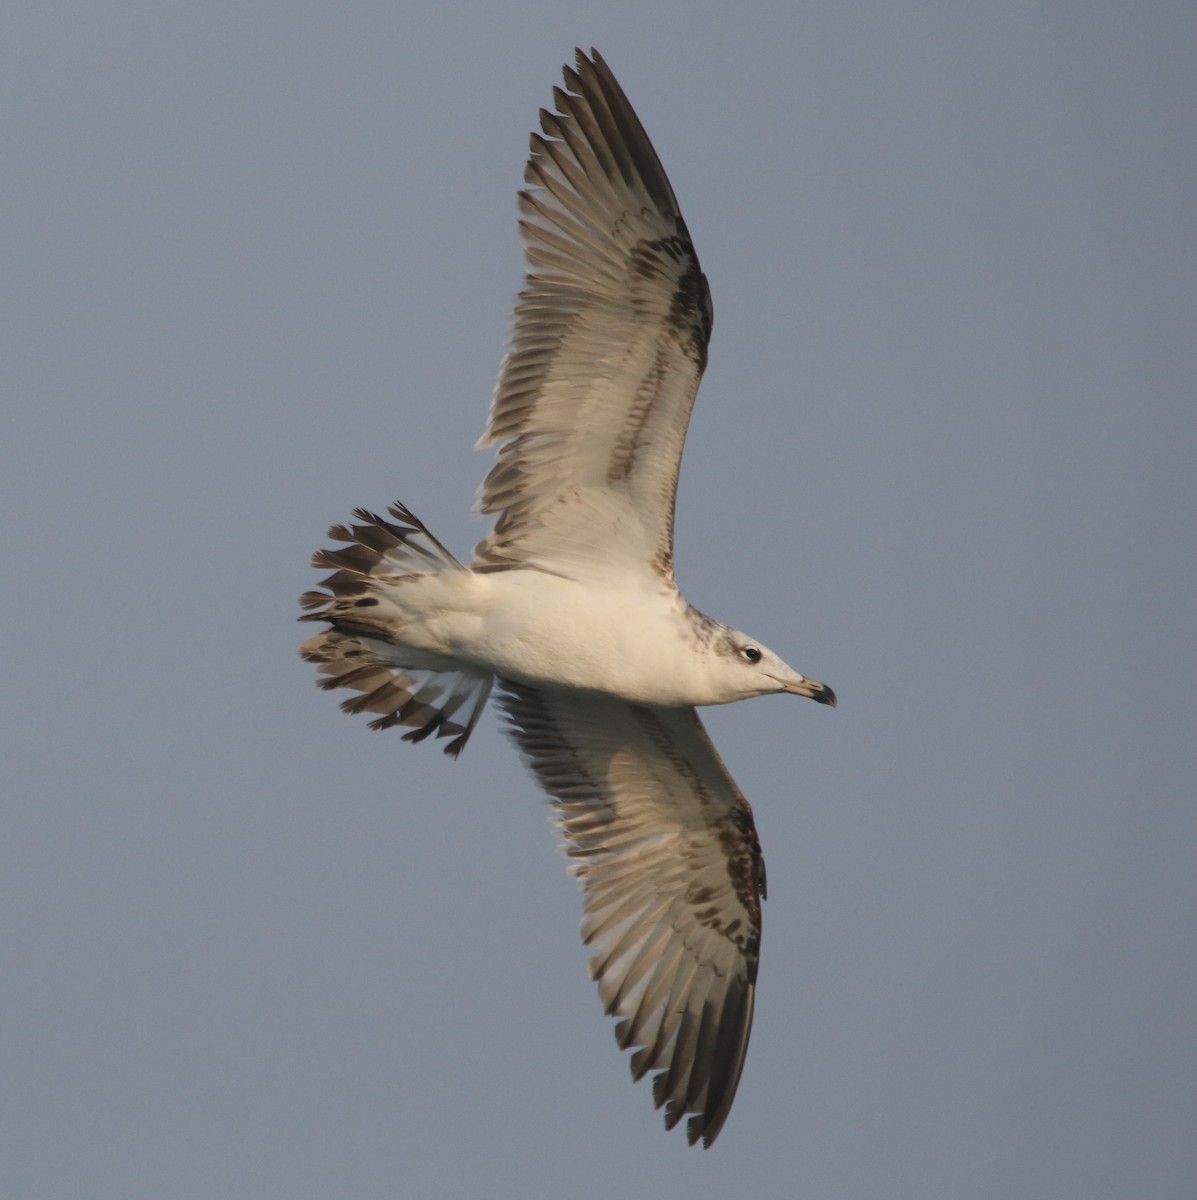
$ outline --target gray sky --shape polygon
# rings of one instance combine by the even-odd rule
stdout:
[[[1197,11],[1188,3],[457,4],[99,3],[9,6],[0,22],[4,260],[0,281],[4,426],[0,516],[6,603],[0,864],[0,1126],[5,1194],[29,1200],[387,1197],[804,1197],[889,1200],[1190,1197],[1197,1165],[1195,572]],[[296,599],[327,524],[400,497],[463,554],[484,531],[469,509],[488,458],[469,449],[481,430],[520,273],[514,198],[534,116],[576,43],[599,46],[629,92],[671,175],[715,295],[715,340],[686,455],[679,509],[678,578],[697,606],[754,634],[841,695],[837,712],[778,697],[706,713],[715,740],[756,810],[770,881],[756,1030],[737,1104],[718,1145],[705,1155],[664,1131],[601,1015],[576,937],[580,904],[535,788],[489,716],[458,764],[341,715],[297,657]]]

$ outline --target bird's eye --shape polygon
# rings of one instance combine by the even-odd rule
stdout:
[[[762,656],[760,649],[758,647],[749,645],[743,648],[741,652],[743,657],[750,663],[755,663],[759,662]]]

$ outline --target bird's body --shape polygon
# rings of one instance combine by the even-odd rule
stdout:
[[[420,651],[426,663],[446,669],[468,667],[520,683],[581,689],[611,694],[638,704],[669,706],[715,705],[780,689],[773,680],[789,679],[797,687],[804,681],[777,660],[774,677],[761,676],[759,670],[725,670],[727,645],[751,645],[750,639],[690,609],[675,587],[661,580],[628,579],[603,587],[530,569],[485,573],[452,569],[405,576],[376,585],[366,608],[358,608],[356,597],[339,623],[341,630],[367,631],[395,647],[396,661],[413,665],[407,650]]]
[[[388,519],[357,509],[358,524],[329,531],[341,547],[318,552],[313,562],[334,572],[303,599],[306,617],[329,627],[303,644],[303,656],[319,665],[321,686],[355,691],[343,708],[375,714],[374,727],[407,726],[407,740],[448,736],[447,752],[460,753],[496,685],[511,733],[554,805],[586,893],[583,939],[595,952],[589,964],[621,1047],[633,1048],[633,1075],[657,1069],[653,1094],[670,1127],[689,1112],[688,1139],[709,1145],[722,1127],[738,1085],[752,1021],[764,870],[750,809],[713,749],[693,708],[784,691],[834,705],[832,690],[792,669],[761,643],[692,609],[678,591],[673,572],[673,508],[682,447],[712,328],[709,292],[668,181],[641,125],[603,59],[580,53],[533,143],[521,208],[528,276],[482,444],[498,446],[498,461],[483,485],[480,508],[497,519],[468,566],[453,556],[407,508],[393,505]]]
[[[435,617],[429,624],[460,659],[505,678],[532,685],[551,685],[610,693],[641,704],[680,705],[715,702],[681,615],[685,609],[679,596],[637,586],[599,590],[586,584],[532,570],[466,576],[469,585],[458,592],[461,599],[473,602],[445,619]],[[586,629],[586,641],[579,643],[578,629]],[[627,613],[636,613],[635,622],[628,622]]]

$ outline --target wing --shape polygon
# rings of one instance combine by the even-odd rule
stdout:
[[[765,874],[750,807],[725,770],[694,710],[650,708],[595,693],[523,687],[504,682],[501,700],[514,738],[543,787],[555,798],[556,814],[584,888],[583,940],[594,952],[589,964],[607,1014],[620,1018],[614,1033],[621,1048],[636,1048],[630,1063],[634,1080],[655,1069],[653,1096],[670,1129],[688,1112],[687,1140],[711,1145],[727,1118],[740,1078],[752,1024]]]
[[[577,51],[577,71],[564,68],[565,90],[555,89],[556,114],[541,110],[543,137],[533,133],[520,206],[527,275],[516,306],[511,348],[502,367],[481,446],[501,443],[498,460],[481,487],[480,510],[498,515],[492,532],[475,550],[474,570],[495,570],[527,566],[580,578],[597,572],[654,570],[672,580],[673,506],[684,438],[706,356],[712,320],[709,291],[667,177],[642,125],[602,57]]]

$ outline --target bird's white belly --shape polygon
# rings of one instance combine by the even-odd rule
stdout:
[[[693,637],[682,618],[684,606],[675,593],[638,588],[603,590],[539,572],[517,570],[477,575],[441,575],[420,599],[427,602],[424,612],[407,626],[404,639],[519,682],[581,688],[611,693],[636,702],[663,705],[704,703]],[[448,588],[456,593],[449,604]]]

